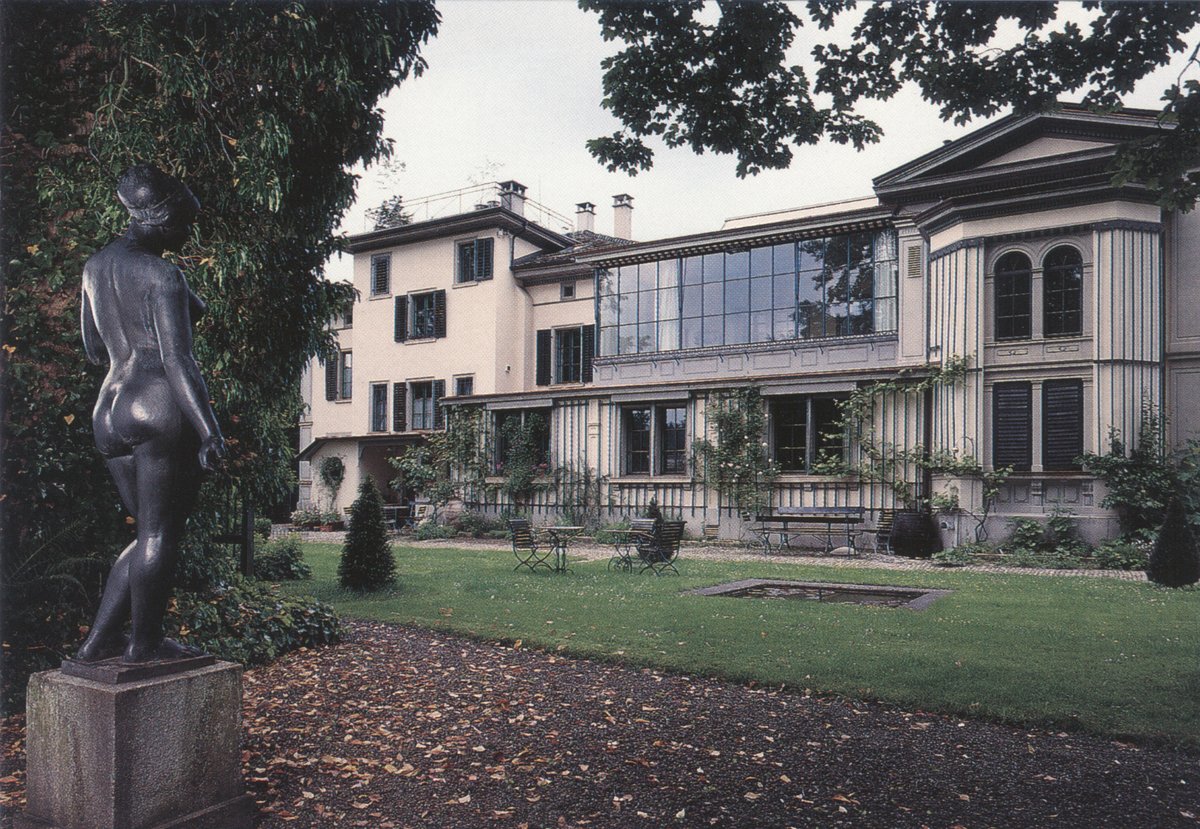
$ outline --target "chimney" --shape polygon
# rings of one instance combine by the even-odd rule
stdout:
[[[576,231],[585,231],[594,232],[595,218],[595,204],[588,202],[583,202],[576,205]]]
[[[499,184],[501,206],[519,215],[524,216],[524,211],[526,187],[518,182],[511,180]]]
[[[632,203],[633,197],[627,194],[619,194],[614,196],[614,230],[613,234],[617,239],[632,239],[632,215],[633,207]]]

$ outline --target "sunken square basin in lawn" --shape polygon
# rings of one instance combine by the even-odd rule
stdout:
[[[880,585],[793,581],[773,579],[747,579],[689,591],[693,595],[737,597],[742,598],[776,598],[908,608],[914,610],[923,610],[939,598],[953,591],[948,590]]]

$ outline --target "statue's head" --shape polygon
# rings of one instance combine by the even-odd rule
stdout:
[[[166,248],[177,248],[186,240],[189,228],[199,210],[199,202],[187,187],[179,180],[150,164],[137,164],[125,170],[118,179],[117,195],[130,214],[135,229],[143,236],[153,236]]]

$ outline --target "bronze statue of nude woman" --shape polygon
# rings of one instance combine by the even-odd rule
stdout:
[[[100,366],[107,357],[109,367],[94,409],[94,437],[127,509],[135,520],[137,536],[112,566],[95,620],[75,660],[88,663],[119,656],[124,663],[166,660],[196,655],[195,651],[163,636],[163,622],[185,523],[199,489],[202,470],[212,470],[225,453],[225,444],[209,401],[208,392],[192,352],[192,322],[206,307],[189,288],[179,268],[161,258],[162,251],[183,245],[200,203],[183,183],[151,165],[141,164],[127,169],[118,180],[118,197],[132,217],[126,233],[92,256],[84,266],[81,321],[87,359]],[[126,617],[132,622],[128,638],[122,633]]]

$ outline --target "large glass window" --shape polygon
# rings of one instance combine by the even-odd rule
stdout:
[[[505,466],[518,446],[514,445],[514,440],[528,440],[532,442],[532,447],[536,461],[540,464],[548,464],[550,443],[550,417],[551,413],[549,409],[530,409],[497,411],[494,418],[495,439],[493,444],[495,448],[494,471],[498,474],[505,475]]]
[[[338,399],[348,400],[352,398],[353,378],[353,363],[351,351],[342,351],[340,357],[340,381]]]
[[[624,409],[625,473],[631,475],[651,473],[650,461],[651,457],[651,407],[646,407]]]
[[[624,475],[685,475],[688,469],[687,408],[684,404],[656,404],[630,407],[622,409],[622,435],[624,451]]]
[[[557,383],[580,383],[582,370],[582,328],[558,329],[554,332],[555,339],[556,358],[555,365]]]
[[[371,384],[371,431],[376,432],[387,431],[387,411],[388,388],[387,384]]]
[[[773,398],[770,403],[772,443],[775,462],[783,472],[810,473],[819,462],[840,460],[844,455],[846,442],[839,402],[845,398],[792,395]]]
[[[685,474],[687,470],[687,448],[686,407],[682,406],[659,407],[659,429],[661,444],[661,470],[663,474]]]
[[[329,358],[325,364],[325,396],[328,401],[349,400],[352,396],[352,351],[341,351]]]
[[[413,339],[430,338],[435,337],[435,292],[416,294],[410,296],[412,320],[409,337]]]
[[[1032,271],[1029,258],[1023,253],[1013,251],[1002,256],[996,264],[994,285],[995,301],[995,336],[997,340],[1010,339],[1025,339],[1031,337],[1031,287]]]
[[[1083,268],[1081,254],[1073,247],[1064,245],[1054,248],[1046,257],[1043,263],[1044,337],[1079,335],[1082,331],[1082,286]]]
[[[897,246],[895,233],[887,230],[814,239],[621,266],[598,273],[597,307],[601,328],[600,354],[627,354],[783,340],[854,336],[897,330]]]
[[[493,274],[493,239],[487,238],[461,242],[457,245],[457,266],[455,278],[456,283],[460,284],[491,279]]]
[[[410,385],[412,397],[412,403],[410,415],[410,428],[414,430],[431,430],[435,428],[434,419],[434,408],[435,404],[433,382],[428,381],[424,382],[415,382]]]

